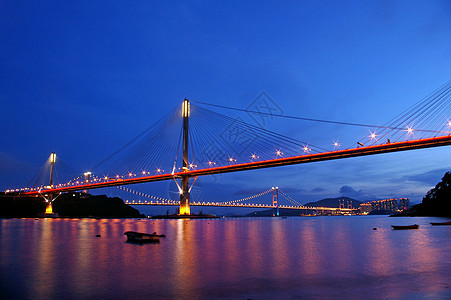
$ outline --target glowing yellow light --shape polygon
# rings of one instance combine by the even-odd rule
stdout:
[[[333,147],[338,147],[341,145],[337,142],[339,141],[334,141],[333,145],[335,146]]]
[[[407,130],[406,130],[409,134],[413,134],[413,130],[412,127],[408,127],[407,125]]]
[[[370,132],[370,135],[369,136],[371,140],[374,139],[376,139],[377,136],[375,132]]]
[[[53,153],[51,153],[50,158],[50,163],[55,163],[56,159],[56,155],[53,151]]]
[[[284,154],[279,150],[277,150],[276,153],[277,156],[280,156]]]
[[[190,213],[190,208],[187,204],[186,206],[181,206],[180,209],[180,214],[183,215],[189,215]]]
[[[45,214],[53,214],[53,211],[51,202],[50,201],[47,205],[45,212]]]
[[[309,146],[304,146],[303,150],[305,151],[303,152],[308,152],[311,150],[307,147]]]
[[[142,174],[145,175],[147,173],[144,171],[142,171]]]
[[[182,109],[182,113],[183,117],[189,117],[190,108],[189,105],[189,100],[187,99],[185,99],[183,103]]]
[[[158,168],[157,171],[159,174],[161,171],[161,169]]]
[[[451,121],[448,121],[447,126],[450,127],[451,127]]]

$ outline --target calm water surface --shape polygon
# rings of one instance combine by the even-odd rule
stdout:
[[[297,299],[301,298],[378,299],[451,299],[451,226],[430,226],[428,222],[445,221],[437,218],[389,218],[385,216],[355,216],[345,217],[243,218],[201,220],[95,219],[0,219],[0,299],[255,299]],[[164,233],[168,236],[158,244],[135,245],[125,242],[124,232],[129,230]],[[420,223],[420,230],[393,231],[389,225]]]

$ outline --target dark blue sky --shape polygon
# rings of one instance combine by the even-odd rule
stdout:
[[[72,3],[57,1],[1,1],[0,6],[0,100],[1,105],[0,190],[26,185],[53,150],[72,168],[84,172],[135,136],[159,118],[181,104],[184,98],[246,109],[264,90],[284,113],[298,116],[375,124],[382,124],[451,79],[451,5],[449,1],[422,1],[177,1],[169,4],[165,1],[79,1]],[[247,172],[200,179],[204,199],[230,200],[264,190],[274,185],[282,187],[302,203],[345,194],[361,200],[390,197],[408,197],[417,202],[451,167],[450,148],[408,152]],[[317,124],[273,119],[264,124],[266,128],[328,148],[336,137],[341,143],[353,142],[368,135],[368,130],[339,127],[320,128]],[[137,188],[165,198],[171,188],[167,182]],[[255,121],[245,114],[223,112],[251,123]],[[325,137],[324,132],[337,134]]]

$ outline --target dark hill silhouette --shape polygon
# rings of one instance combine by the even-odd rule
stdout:
[[[53,202],[53,211],[61,217],[99,217],[126,218],[145,217],[139,211],[128,205],[124,204],[123,200],[119,198],[110,198],[104,195],[93,195],[82,193],[66,193],[59,196]],[[41,197],[26,197],[22,195],[7,195],[0,193],[0,217],[36,217],[42,215],[45,210],[46,204]]]
[[[441,181],[423,197],[422,203],[418,204],[414,206],[410,209],[404,212],[397,214],[392,216],[432,216],[447,217],[451,217],[451,172],[446,172],[443,177]]]
[[[304,204],[304,206],[313,207],[325,207],[338,208],[340,204],[340,200],[342,202],[344,201],[345,208],[349,207],[348,206],[348,203],[351,204],[352,208],[359,208],[360,204],[364,202],[362,202],[348,197],[339,197],[337,198],[328,198],[320,200],[315,202],[311,202]]]
[[[328,198],[313,202],[306,203],[304,206],[313,207],[323,207],[338,208],[340,204],[340,201],[344,201],[345,207],[346,209],[349,201],[353,208],[358,208],[362,202],[348,197],[339,197],[337,198]],[[279,216],[298,216],[308,214],[308,210],[287,209],[279,208]],[[248,217],[260,217],[273,216],[275,210],[271,208],[271,209],[253,212],[246,215]]]

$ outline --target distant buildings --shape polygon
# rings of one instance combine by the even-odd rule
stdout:
[[[400,198],[399,200],[398,209],[401,210],[401,211],[410,209],[410,205],[409,200],[408,198]]]
[[[377,211],[389,213],[393,213],[409,209],[410,207],[409,198],[392,198],[390,199],[386,199],[369,202],[364,203],[360,204],[360,212],[363,214],[367,214],[373,211]]]

